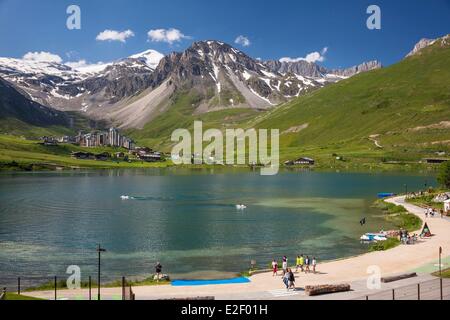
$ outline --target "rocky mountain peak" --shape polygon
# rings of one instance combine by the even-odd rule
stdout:
[[[423,49],[428,47],[436,43],[439,43],[441,47],[445,47],[450,45],[450,34],[448,34],[444,36],[436,39],[432,39],[422,38],[414,47],[412,51],[407,54],[405,58],[406,58],[419,54]]]
[[[416,54],[423,49],[433,44],[435,40],[433,39],[422,38],[414,47],[412,51],[407,54],[406,57],[408,57],[412,56]]]

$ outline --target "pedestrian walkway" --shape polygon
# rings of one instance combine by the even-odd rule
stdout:
[[[298,295],[303,291],[297,290],[289,290],[289,291],[285,289],[279,289],[277,290],[271,290],[267,292],[271,295],[271,296],[279,298],[279,297],[283,297],[294,296]]]

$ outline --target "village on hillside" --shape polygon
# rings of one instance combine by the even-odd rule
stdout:
[[[106,152],[96,154],[92,152],[84,151],[80,151],[72,152],[71,155],[73,158],[85,160],[93,160],[106,161],[110,159],[122,159],[125,161],[130,161],[130,157],[145,162],[160,162],[165,161],[165,155],[161,152],[155,151],[148,147],[137,146],[133,140],[121,134],[118,129],[113,127],[106,131],[95,131],[87,133],[80,132],[75,136],[49,137],[47,136],[41,137],[42,144],[48,146],[55,146],[61,144],[71,144],[86,148],[107,147],[111,147],[121,149],[126,149],[123,151],[118,151],[113,154]]]

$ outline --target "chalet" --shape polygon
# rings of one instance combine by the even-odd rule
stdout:
[[[99,154],[96,154],[95,156],[95,160],[102,161],[106,161],[110,158],[110,154],[106,152],[103,153]]]
[[[440,158],[426,158],[424,159],[426,163],[431,164],[439,164],[449,161],[450,159]]]
[[[54,146],[58,145],[58,141],[53,137],[49,137],[45,136],[40,139],[42,140],[41,144],[47,146]]]
[[[138,158],[144,161],[149,162],[158,162],[163,160],[162,156],[160,153],[156,152],[156,153],[138,154]]]
[[[313,165],[315,164],[315,160],[311,158],[306,157],[302,157],[294,161],[294,164],[297,165]]]
[[[87,152],[72,152],[71,156],[74,158],[79,159],[85,160],[88,159],[92,159],[94,158],[94,154]]]

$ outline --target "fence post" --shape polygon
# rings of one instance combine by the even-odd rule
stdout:
[[[125,277],[122,277],[122,300],[125,300]]]
[[[91,301],[91,276],[89,276],[89,301]]]
[[[440,281],[440,300],[443,300],[443,280],[441,276]]]
[[[57,276],[55,276],[54,279],[54,300],[57,300]]]
[[[392,289],[392,300],[395,300],[395,289]]]
[[[21,293],[21,279],[22,278],[18,277],[18,295],[22,294]]]
[[[417,286],[418,292],[418,300],[421,300],[420,293],[420,284],[419,282]]]

